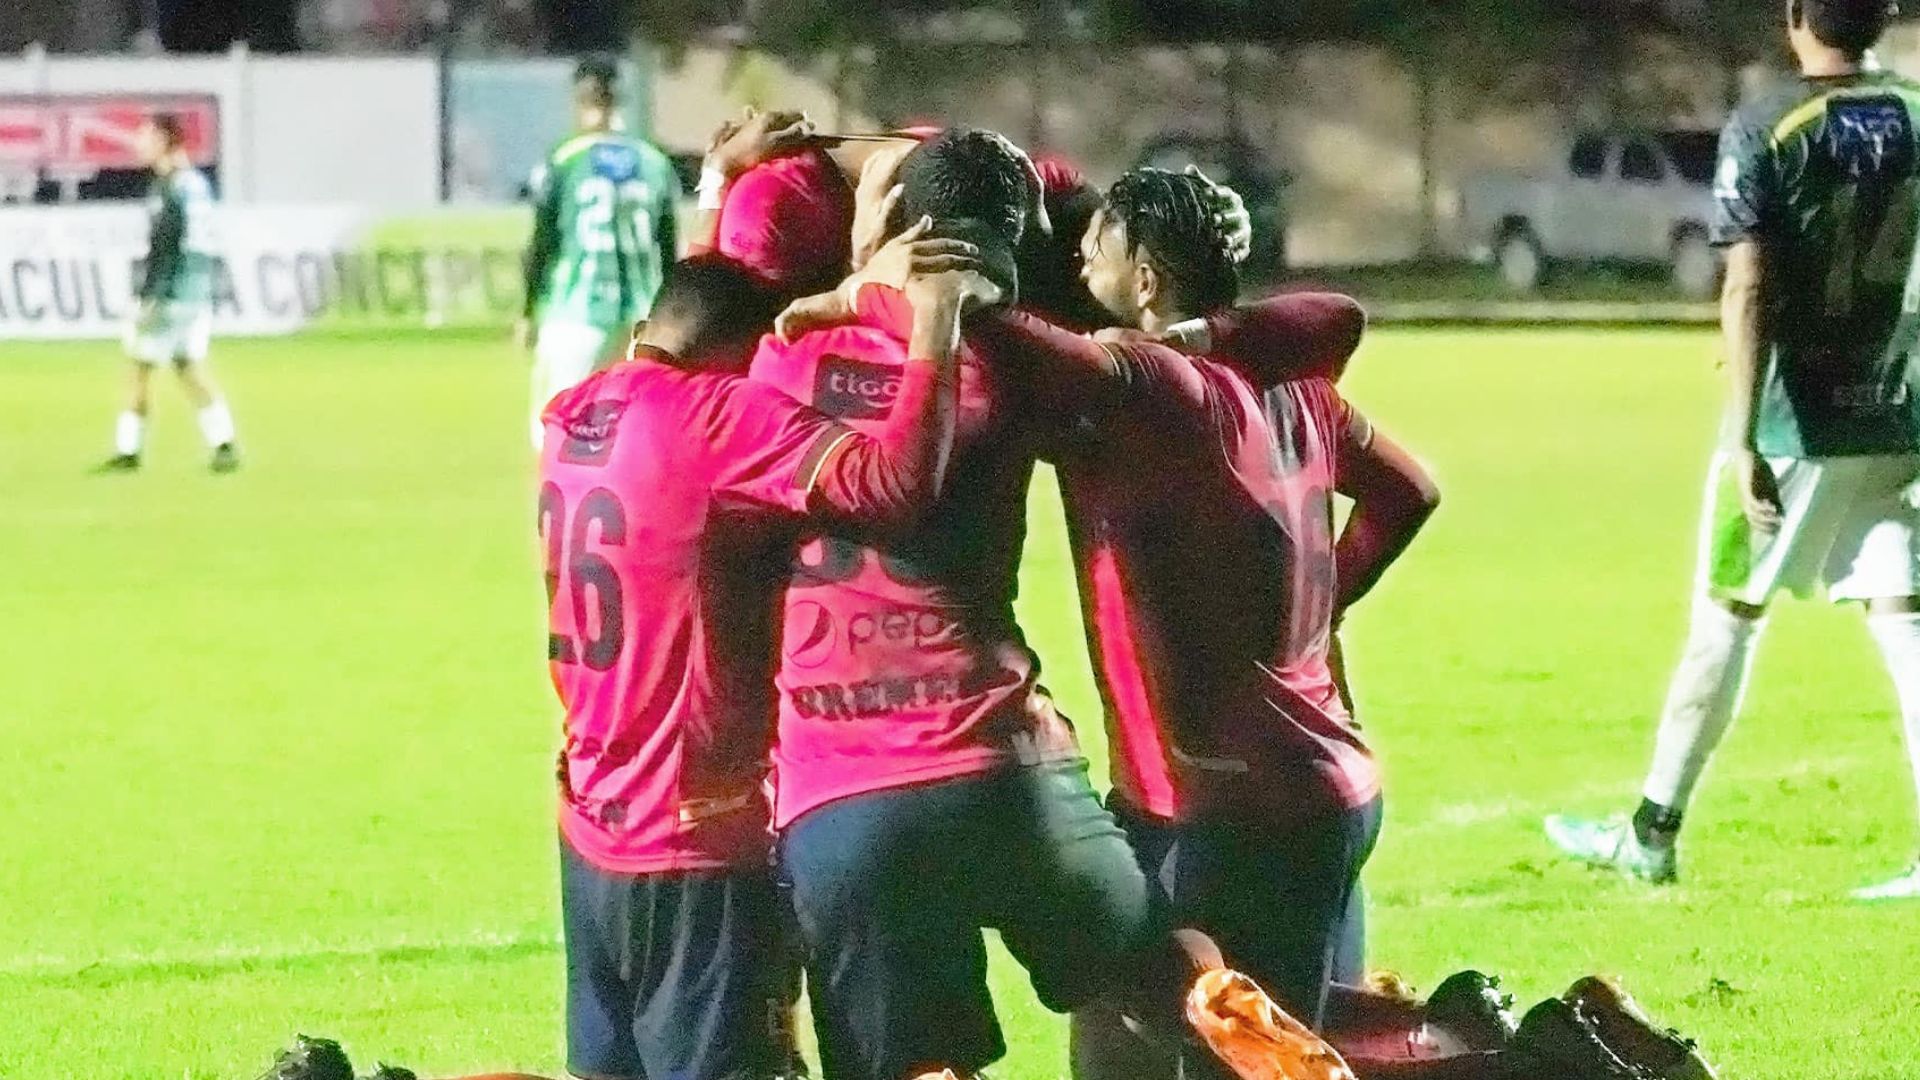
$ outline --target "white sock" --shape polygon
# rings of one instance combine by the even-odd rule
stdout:
[[[224,399],[216,398],[208,405],[200,410],[197,415],[199,427],[209,448],[214,448],[232,442],[235,437],[234,422]]]
[[[1753,646],[1765,623],[1739,616],[1704,598],[1695,601],[1687,642],[1671,683],[1659,725],[1654,754],[1643,791],[1645,799],[1672,810],[1684,809],[1712,754],[1722,740],[1740,706],[1751,668]]]
[[[1920,614],[1912,613],[1869,614],[1866,623],[1879,647],[1894,685],[1903,721],[1904,740],[1917,787],[1920,791]]]
[[[116,453],[123,456],[136,456],[141,453],[143,446],[145,419],[141,414],[130,411],[124,411],[118,415],[115,427],[114,445]]]

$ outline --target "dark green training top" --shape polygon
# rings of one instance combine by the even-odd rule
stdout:
[[[1915,243],[1920,234],[1920,84],[1871,67],[1855,75],[1803,79],[1736,112],[1722,133],[1716,180],[1713,240],[1724,246],[1753,240],[1764,246],[1773,278],[1766,373],[1759,404],[1758,450],[1767,456],[1816,457],[1920,452],[1920,397],[1913,357],[1920,340],[1920,277]]]
[[[179,303],[209,303],[214,260],[212,248],[213,200],[211,187],[205,176],[193,168],[181,168],[167,175],[155,177],[148,196],[149,226],[149,247],[138,297],[143,300]]]

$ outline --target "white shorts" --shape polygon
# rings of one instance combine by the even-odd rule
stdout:
[[[627,342],[625,333],[616,335],[611,329],[572,321],[553,320],[541,323],[537,334],[532,382],[531,436],[534,447],[539,449],[543,440],[542,412],[553,397],[577,384],[608,361],[624,353]]]
[[[138,363],[152,365],[180,362],[202,363],[208,354],[212,322],[211,306],[204,303],[163,301],[157,305],[151,317],[143,321],[136,319],[128,328],[125,341],[127,355]]]
[[[1785,516],[1777,532],[1755,532],[1745,520],[1730,454],[1716,453],[1708,475],[1707,504],[1700,535],[1699,586],[1716,598],[1762,607],[1780,590],[1806,598],[1816,583],[1824,585],[1829,599],[1836,602],[1920,595],[1920,455],[1768,459],[1778,481]]]

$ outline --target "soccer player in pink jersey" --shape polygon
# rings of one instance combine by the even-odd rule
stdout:
[[[1378,825],[1378,777],[1366,745],[1347,717],[1326,659],[1335,604],[1358,598],[1411,537],[1433,505],[1430,481],[1339,398],[1325,369],[1284,380],[1286,356],[1238,366],[1153,345],[1099,345],[1022,313],[980,319],[968,339],[1023,375],[1033,401],[1077,434],[1056,454],[1095,663],[1110,723],[1117,805],[1152,877],[1172,870],[1175,907],[1301,1016],[1319,1021],[1337,942],[1357,932],[1356,878]],[[1144,169],[1121,179],[1088,225],[1082,252],[1089,291],[1117,318],[1152,331],[1227,308],[1238,291],[1232,253],[1213,221],[1205,179]],[[1336,596],[1331,502],[1340,457],[1360,468],[1391,460],[1404,483],[1362,503],[1347,540],[1349,594]],[[1321,349],[1312,359],[1344,362],[1344,356]],[[1350,341],[1358,336],[1335,325],[1332,335]]]
[[[1230,961],[1273,989],[1290,1011],[1328,1028],[1328,1037],[1368,1080],[1638,1075],[1630,1058],[1654,1038],[1643,1016],[1588,994],[1541,1003],[1514,1034],[1477,973],[1454,977],[1424,1007],[1337,985],[1361,983],[1364,944],[1357,879],[1379,825],[1379,772],[1344,703],[1330,663],[1333,628],[1406,548],[1438,502],[1430,476],[1343,400],[1332,385],[1359,333],[1327,298],[1308,298],[1297,322],[1324,331],[1286,354],[1187,356],[1119,334],[1096,343],[1011,311],[975,322],[968,340],[1029,378],[1029,391],[1058,415],[1077,418],[1077,437],[1056,453],[1089,634],[1114,750],[1114,807],[1179,921],[1211,934]],[[1117,182],[1082,238],[1088,290],[1121,323],[1156,333],[1204,315],[1206,336],[1244,330],[1233,323],[1272,317],[1272,309],[1231,312],[1237,285],[1231,250],[1203,177],[1140,169]],[[1094,1012],[1076,1016],[1075,1072],[1082,1077],[1174,1075],[1178,1065]],[[1333,534],[1333,493],[1355,500],[1344,531]],[[1609,1047],[1597,1031],[1632,1031]],[[1664,1059],[1654,1047],[1637,1064]]]
[[[910,518],[944,489],[956,417],[956,340],[961,309],[996,295],[980,278],[953,274],[916,279],[908,288],[914,316],[890,385],[897,406],[885,420],[857,431],[741,374],[753,336],[777,310],[776,299],[731,261],[710,256],[676,265],[631,356],[550,402],[538,504],[551,616],[548,650],[554,684],[567,715],[559,766],[563,906],[568,958],[568,1062],[574,1075],[600,1080],[676,1077],[711,1080],[768,1074],[769,955],[777,919],[767,865],[767,814],[761,792],[773,714],[769,698],[775,594],[797,527],[808,522],[876,532]]]
[[[983,928],[994,928],[1028,971],[1042,1002],[1058,1011],[1130,991],[1137,1013],[1168,1028],[1197,970],[1219,966],[1210,941],[1168,931],[1123,834],[1096,797],[1072,731],[1037,684],[1038,664],[1013,617],[1012,603],[1035,447],[1017,387],[963,347],[955,456],[946,489],[914,528],[884,537],[842,528],[822,529],[803,544],[785,600],[775,769],[782,869],[792,880],[797,919],[809,951],[809,980],[825,1071],[831,1077],[895,1080],[945,1068],[969,1075],[999,1059],[1005,1048],[987,991]],[[978,247],[982,261],[1005,272],[1026,226],[1036,184],[1018,150],[992,133],[953,129],[929,140],[901,163],[898,217],[928,214]],[[897,306],[882,287],[858,289],[859,322],[761,345],[752,373],[860,430],[881,422],[894,408],[902,349]],[[1290,1038],[1310,1056],[1325,1046],[1303,1030]]]

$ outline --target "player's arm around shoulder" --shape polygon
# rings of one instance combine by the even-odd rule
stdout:
[[[904,527],[942,495],[959,425],[963,318],[972,310],[1000,303],[1001,288],[974,270],[957,270],[911,276],[901,294],[912,309],[906,352],[894,402],[885,422],[875,432],[847,437],[831,450],[814,485],[815,502],[828,514],[883,527]]]

